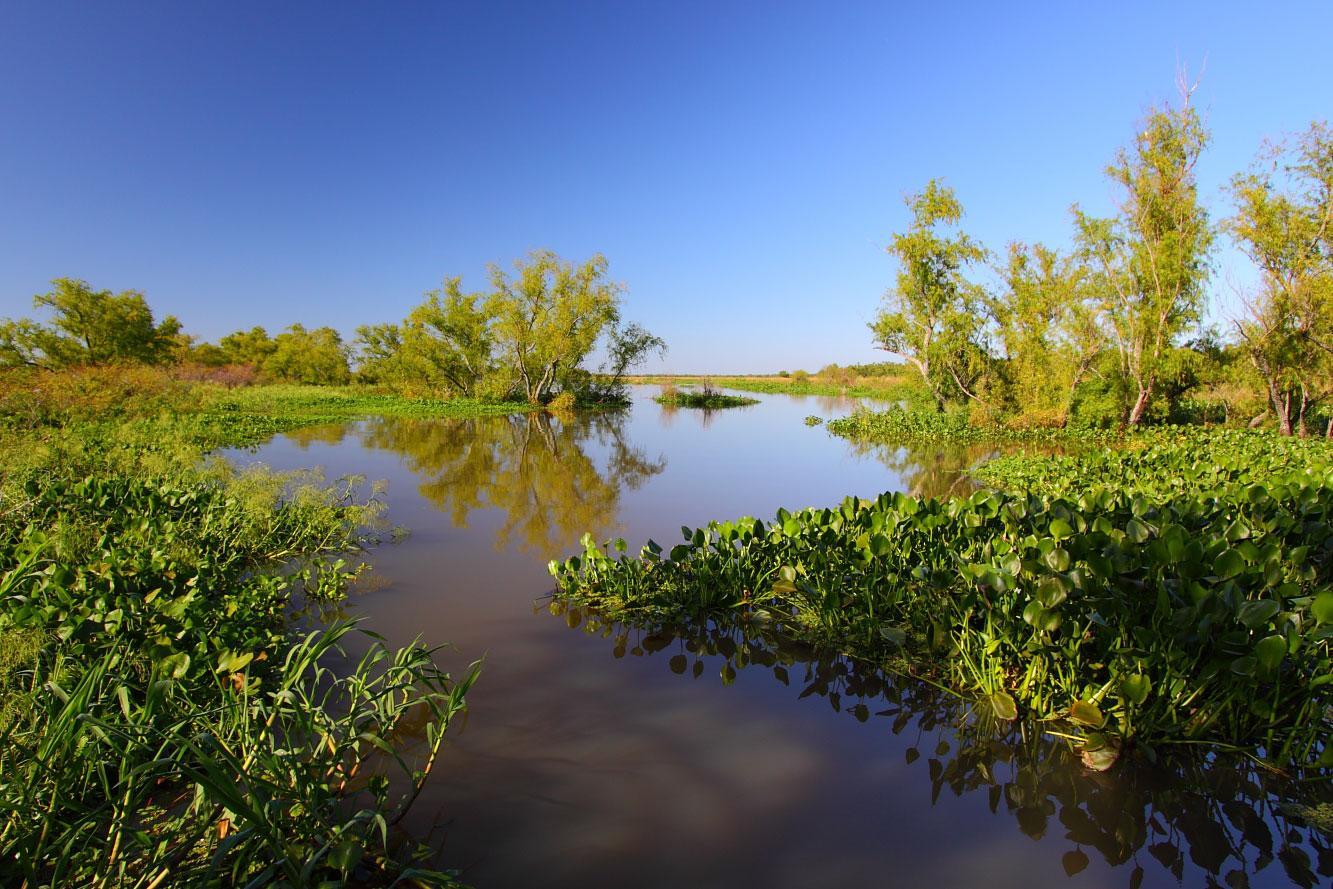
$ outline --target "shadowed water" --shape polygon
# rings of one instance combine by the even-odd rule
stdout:
[[[450,641],[456,648],[442,657],[458,667],[484,654],[487,664],[469,699],[471,711],[414,812],[413,831],[439,848],[439,859],[478,887],[988,886],[1328,885],[1333,867],[1328,838],[1307,824],[1308,809],[1332,802],[1326,784],[1294,784],[1231,760],[1217,765],[1195,758],[1086,773],[1064,744],[1029,727],[996,727],[949,694],[791,643],[776,626],[699,625],[624,627],[550,603],[546,561],[575,551],[581,534],[675,543],[682,525],[837,502],[850,493],[871,498],[887,489],[942,496],[971,489],[965,472],[987,449],[856,449],[802,418],[839,416],[855,407],[849,400],[765,395],[756,406],[708,413],[664,409],[639,392],[632,410],[559,420],[544,415],[440,421],[377,419],[283,435],[252,456],[279,468],[323,466],[329,475],[356,474],[389,481],[389,517],[412,535],[371,553],[379,580],[353,606],[392,643]]]

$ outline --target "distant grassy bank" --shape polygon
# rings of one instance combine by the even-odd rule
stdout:
[[[672,386],[683,388],[707,384],[720,388],[767,394],[864,398],[906,403],[916,406],[925,396],[925,391],[906,374],[885,373],[880,366],[875,366],[876,374],[860,374],[853,368],[843,368],[832,365],[817,374],[808,374],[802,371],[769,375],[708,375],[698,374],[642,375],[627,377],[625,382],[633,384]]]

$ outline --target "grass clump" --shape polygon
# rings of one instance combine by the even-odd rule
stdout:
[[[667,551],[650,541],[637,558],[614,558],[586,537],[584,554],[552,565],[561,597],[629,620],[637,615],[737,613],[761,620],[773,615],[806,640],[876,661],[900,660],[915,674],[977,698],[1002,719],[1028,716],[1078,741],[1088,763],[1105,767],[1128,741],[1146,750],[1177,744],[1243,749],[1277,764],[1326,769],[1333,766],[1330,641],[1333,637],[1333,460],[1320,442],[1281,442],[1270,436],[1200,433],[1168,437],[1128,453],[1059,459],[1044,482],[1034,483],[1040,463],[1028,463],[1014,489],[945,500],[885,494],[873,500],[850,498],[836,508],[781,512],[768,524],[750,518],[684,530],[685,541]]]

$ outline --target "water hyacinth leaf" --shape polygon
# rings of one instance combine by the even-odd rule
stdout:
[[[1151,679],[1145,674],[1132,674],[1123,678],[1120,685],[1121,693],[1125,700],[1136,706],[1142,705],[1147,699],[1151,691]]]
[[[167,656],[158,661],[156,665],[159,672],[168,679],[180,679],[188,673],[191,659],[188,653],[178,652]]]
[[[1086,869],[1089,863],[1089,858],[1085,853],[1080,850],[1073,850],[1064,854],[1062,858],[1062,866],[1067,876],[1072,877]]]
[[[1057,517],[1049,526],[1048,530],[1051,536],[1057,540],[1061,540],[1071,537],[1074,532],[1073,528],[1066,520]]]
[[[1071,721],[1094,728],[1102,728],[1107,719],[1095,702],[1080,700],[1075,702],[1070,706],[1069,716]]]
[[[1126,524],[1125,529],[1126,536],[1134,543],[1142,543],[1148,540],[1151,535],[1149,528],[1143,523],[1139,521],[1135,518],[1131,518]]]
[[[1061,577],[1047,576],[1040,581],[1038,587],[1038,599],[1045,608],[1052,609],[1056,607],[1066,600],[1067,596],[1066,582]]]
[[[1325,590],[1316,596],[1311,606],[1311,611],[1316,621],[1320,624],[1333,623],[1333,591]]]
[[[906,645],[907,635],[903,629],[896,627],[885,626],[880,628],[880,634],[883,639],[895,648],[901,648]]]
[[[1051,550],[1044,558],[1044,560],[1050,569],[1057,572],[1064,572],[1068,570],[1071,562],[1069,553],[1063,548],[1058,547]]]
[[[992,694],[987,697],[994,714],[999,720],[1012,721],[1016,719],[1018,714],[1016,702],[1008,693],[1000,691]]]
[[[1267,625],[1280,609],[1279,603],[1273,600],[1255,600],[1246,602],[1241,606],[1238,617],[1239,621],[1248,628],[1253,630]]]
[[[1256,643],[1254,655],[1260,675],[1266,678],[1270,677],[1275,673],[1285,657],[1287,652],[1287,642],[1285,638],[1279,635],[1271,635]]]
[[[356,867],[364,854],[364,850],[360,843],[353,839],[347,839],[337,845],[330,851],[328,859],[330,865],[346,874]]]
[[[1231,578],[1241,573],[1246,567],[1244,557],[1235,549],[1227,549],[1214,562],[1213,572],[1216,577],[1223,580]]]
[[[1119,758],[1120,750],[1120,743],[1118,739],[1106,735],[1100,732],[1092,732],[1084,739],[1084,743],[1080,750],[1080,758],[1084,767],[1094,771],[1102,772],[1111,768]]]

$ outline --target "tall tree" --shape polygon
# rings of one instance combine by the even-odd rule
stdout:
[[[906,233],[895,234],[887,251],[900,261],[895,287],[886,295],[885,304],[871,325],[878,346],[914,366],[929,392],[940,412],[952,394],[975,398],[977,382],[987,357],[980,341],[983,322],[977,307],[979,289],[965,277],[965,269],[986,259],[986,250],[964,233],[947,231],[959,225],[964,211],[953,190],[932,179],[920,193],[906,197],[913,219]]]
[[[1207,258],[1214,235],[1198,198],[1194,167],[1208,141],[1208,132],[1195,108],[1190,103],[1190,89],[1182,87],[1180,105],[1154,108],[1143,122],[1131,148],[1121,150],[1106,172],[1122,193],[1117,218],[1094,218],[1074,208],[1079,241],[1085,256],[1100,268],[1105,283],[1104,310],[1119,357],[1120,370],[1134,392],[1125,417],[1130,425],[1139,424],[1156,390],[1164,359],[1186,330],[1201,319],[1207,273]]]
[[[576,368],[587,357],[603,332],[618,321],[621,285],[606,280],[608,262],[600,253],[576,266],[563,260],[548,250],[532,252],[527,260],[516,261],[512,279],[496,265],[490,268],[493,292],[486,301],[486,310],[495,318],[490,328],[498,353],[497,357],[515,373],[520,390],[530,403],[539,403],[550,390],[561,371]]]
[[[986,300],[1001,351],[1001,386],[1006,406],[1027,421],[1062,425],[1067,421],[1077,387],[1088,377],[1104,339],[1098,323],[1097,309],[1090,295],[1090,271],[1077,256],[1065,255],[1039,244],[1031,245],[1011,243],[1005,265],[1000,271],[1002,286]]]
[[[1292,143],[1266,146],[1252,171],[1234,177],[1229,188],[1236,204],[1236,212],[1227,222],[1227,228],[1260,270],[1258,290],[1249,303],[1249,317],[1236,324],[1247,353],[1264,383],[1268,400],[1283,435],[1306,434],[1309,411],[1330,396],[1333,371],[1333,134],[1326,123],[1315,123]]]
[[[414,370],[436,385],[443,384],[457,393],[470,397],[478,394],[478,387],[492,371],[493,337],[490,326],[495,313],[484,294],[463,292],[460,277],[447,278],[440,290],[428,292],[426,301],[411,312],[404,323],[404,351]]]
[[[95,290],[84,280],[57,277],[50,292],[33,297],[34,307],[51,311],[51,320],[46,324],[25,319],[4,322],[0,327],[0,363],[53,369],[72,366],[117,363],[161,364],[171,360],[177,348],[181,326],[173,316],[167,316],[157,323],[142,293],[131,289],[114,295],[110,290]]]

